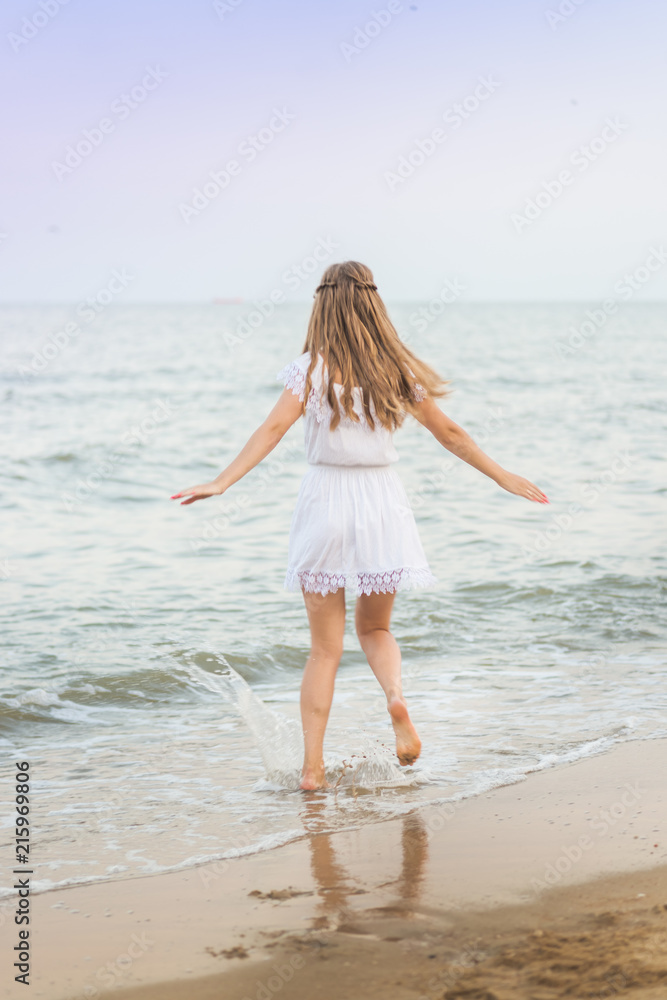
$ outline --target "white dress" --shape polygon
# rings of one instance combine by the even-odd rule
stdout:
[[[431,572],[419,538],[414,516],[402,482],[392,465],[399,460],[391,432],[377,423],[374,431],[364,417],[361,387],[354,387],[354,408],[361,418],[359,424],[343,414],[337,429],[329,430],[331,409],[326,398],[320,400],[322,380],[327,377],[321,354],[312,374],[312,385],[304,418],[306,458],[310,466],[302,481],[291,523],[288,552],[288,566],[284,587],[328,594],[343,586],[355,594],[383,593],[433,585],[438,582]],[[310,354],[306,352],[283,368],[276,378],[303,401]],[[334,391],[339,397],[343,386],[334,382]],[[421,387],[416,386],[415,398],[422,398]]]

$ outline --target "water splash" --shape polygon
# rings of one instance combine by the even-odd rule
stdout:
[[[270,708],[254,692],[242,676],[230,665],[222,654],[207,651],[206,663],[213,661],[222,672],[204,669],[195,662],[203,654],[199,653],[185,653],[180,664],[197,687],[203,686],[225,700],[244,721],[252,735],[261,755],[267,779],[289,789],[298,789],[300,774],[299,765],[303,750],[301,730],[297,722]]]
[[[261,756],[267,780],[289,790],[299,790],[300,768],[303,752],[303,740],[300,724],[266,705],[245,680],[220,653],[207,649],[206,652],[182,652],[179,665],[198,688],[203,686],[224,699],[243,720],[253,737]],[[333,788],[350,789],[354,791],[369,790],[381,787],[405,787],[421,783],[418,775],[410,769],[400,769],[390,750],[373,742],[367,736],[362,736],[362,752],[343,759],[336,755],[328,754],[325,759],[325,772],[327,780]],[[198,660],[206,662],[206,669],[199,665]]]

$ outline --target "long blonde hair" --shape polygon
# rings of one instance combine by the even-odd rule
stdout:
[[[312,387],[312,374],[321,353],[327,375],[339,371],[342,388],[340,399],[345,415],[356,421],[360,419],[354,408],[353,387],[361,386],[364,414],[371,427],[376,428],[370,404],[372,398],[375,415],[381,426],[393,431],[403,423],[406,411],[410,412],[416,404],[415,386],[419,385],[428,395],[435,397],[448,395],[447,383],[431,367],[416,357],[401,340],[388,315],[368,267],[354,260],[330,265],[324,272],[316,292],[303,351],[311,354],[306,377],[303,413]],[[332,378],[325,379],[322,392],[333,411],[329,429],[337,427],[342,417]]]

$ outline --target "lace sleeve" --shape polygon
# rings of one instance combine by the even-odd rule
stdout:
[[[302,403],[304,398],[306,377],[305,373],[296,361],[292,361],[283,368],[276,376],[276,380],[283,382],[286,388],[290,389],[299,399]]]
[[[412,392],[413,396],[416,401],[421,401],[426,398],[427,392],[421,384],[415,380],[412,388]],[[415,375],[412,369],[408,368],[409,374],[415,379]]]
[[[285,366],[277,375],[276,379],[283,382],[285,387],[289,389],[303,402],[305,395],[306,373],[301,362],[294,360]],[[313,413],[318,423],[329,421],[331,411],[327,403],[322,401],[320,389],[321,384],[317,368],[313,371],[311,388],[307,404],[307,410]]]

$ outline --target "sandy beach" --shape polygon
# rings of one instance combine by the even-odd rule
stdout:
[[[269,852],[177,872],[49,891],[33,897],[32,990],[45,1000],[99,996],[108,993],[129,1000],[224,997],[228,1000],[374,997],[491,1000],[624,996],[658,999],[667,991],[667,805],[663,776],[667,768],[667,739],[622,743],[608,753],[529,775],[526,780],[456,804],[429,807],[396,819],[330,835],[321,830],[321,799],[315,794],[306,804],[307,837]],[[23,996],[20,985],[4,983],[2,997]]]

